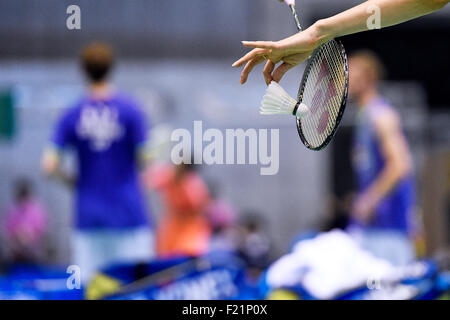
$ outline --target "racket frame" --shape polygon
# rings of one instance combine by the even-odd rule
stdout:
[[[345,80],[343,93],[341,99],[340,107],[335,122],[334,127],[325,140],[320,146],[314,147],[307,141],[302,129],[301,120],[300,118],[296,118],[297,131],[302,142],[307,148],[311,150],[318,151],[324,149],[330,142],[334,136],[341,121],[345,110],[347,101],[348,93],[348,86],[349,80],[347,55],[344,47],[341,41],[333,39],[328,42],[335,41],[340,48],[340,54],[343,60]],[[304,89],[309,76],[310,70],[312,66],[312,62],[325,44],[315,50],[309,59],[306,67],[304,71],[302,79],[300,85],[297,98],[300,104],[302,102]]]
[[[305,69],[303,75],[298,92],[297,100],[299,105],[302,101],[303,97],[303,93],[309,74],[312,65],[311,61],[314,61],[315,57],[319,53],[323,46],[332,41],[334,41],[337,43],[341,50],[340,54],[343,60],[344,68],[345,81],[343,94],[341,98],[341,103],[337,117],[333,128],[331,132],[320,146],[314,147],[307,141],[303,132],[301,123],[301,119],[296,117],[296,123],[297,131],[302,142],[308,149],[312,150],[317,151],[321,150],[327,146],[334,136],[336,132],[344,113],[346,105],[348,93],[348,84],[349,80],[348,67],[348,61],[346,52],[344,47],[341,41],[333,39],[328,42],[322,45],[315,50],[309,58]],[[295,22],[298,32],[302,32],[302,28],[294,5],[290,4],[289,7],[294,18]]]

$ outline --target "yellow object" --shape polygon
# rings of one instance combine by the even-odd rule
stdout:
[[[291,291],[283,289],[277,289],[273,291],[272,291],[267,298],[267,300],[300,300],[300,297],[295,293]]]
[[[88,300],[97,300],[102,298],[108,295],[113,294],[120,289],[122,283],[116,279],[101,273],[98,273],[90,283],[85,293],[85,298]]]

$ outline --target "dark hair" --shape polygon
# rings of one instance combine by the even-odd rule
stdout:
[[[15,200],[18,202],[28,199],[31,196],[32,192],[32,183],[29,179],[25,178],[20,178],[15,181],[14,186],[14,192]]]
[[[83,69],[91,82],[99,82],[104,80],[107,76],[114,62],[114,57],[112,48],[108,45],[104,43],[99,42],[95,42],[86,46],[83,50],[81,55],[82,65]]]
[[[259,212],[255,210],[247,210],[243,212],[240,223],[241,225],[251,232],[256,232],[260,230],[264,229],[266,222],[264,216]]]

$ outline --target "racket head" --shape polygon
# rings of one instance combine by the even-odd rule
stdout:
[[[306,104],[310,108],[310,113],[301,118],[296,118],[297,130],[301,140],[308,149],[319,151],[326,147],[332,139],[344,114],[348,93],[348,61],[344,46],[339,40],[331,40],[318,48],[313,52],[306,66],[300,85],[298,93],[298,101]]]

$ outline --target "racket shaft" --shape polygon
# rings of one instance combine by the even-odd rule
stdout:
[[[292,4],[288,6],[290,7],[290,8],[294,18],[298,31],[301,32],[302,30],[302,29],[297,13],[294,5]]]

